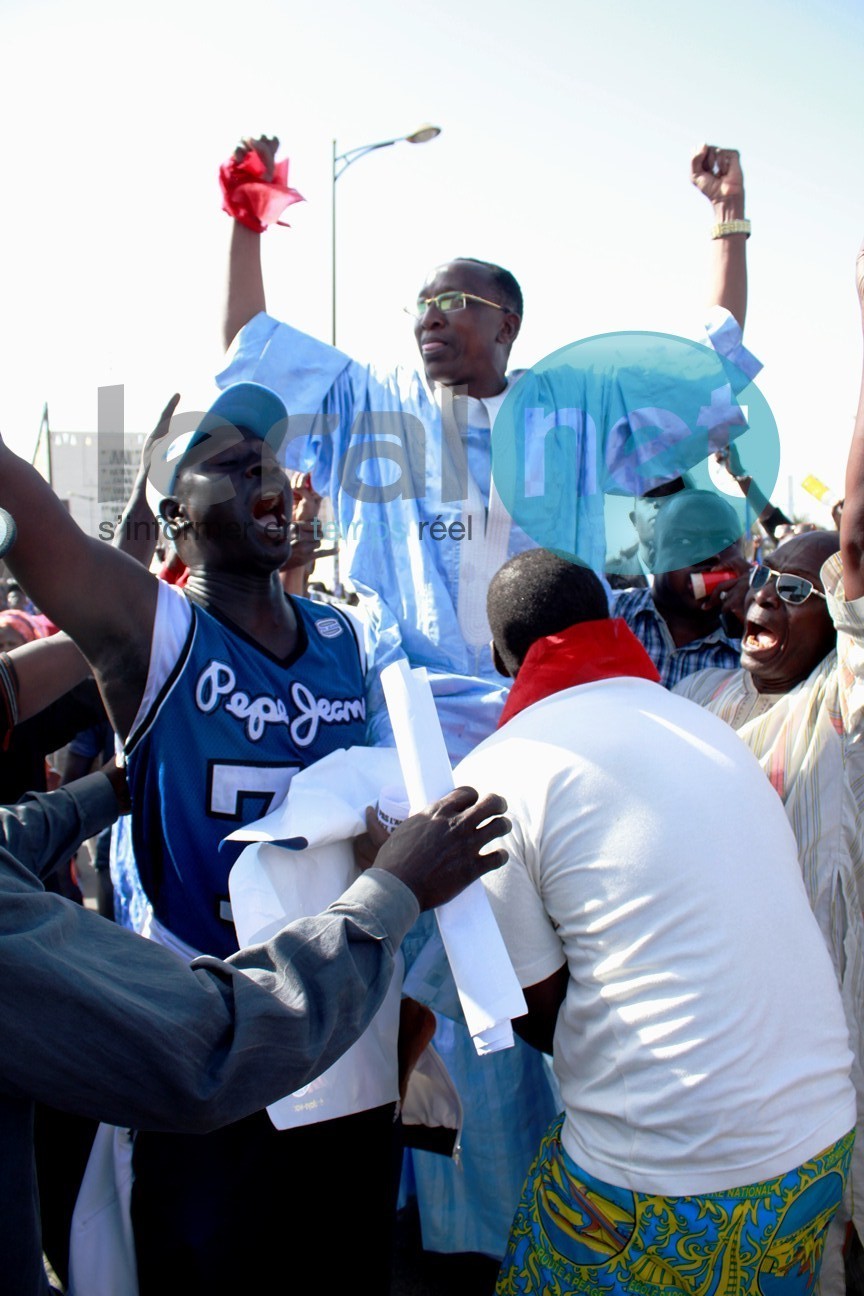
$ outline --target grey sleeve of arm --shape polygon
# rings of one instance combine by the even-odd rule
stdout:
[[[97,772],[75,781],[60,789],[46,793],[29,793],[17,803],[0,807],[0,847],[4,847],[23,865],[38,876],[48,873],[59,860],[71,857],[83,842],[114,822],[118,814],[118,804],[113,788],[105,775]]]
[[[361,1033],[381,1004],[392,974],[395,951],[419,912],[414,895],[395,878],[373,868],[323,914],[291,924],[270,941],[223,962],[205,957],[188,966],[167,950],[41,890],[31,874],[6,853],[0,851],[0,972],[6,1005],[0,1019],[0,1089],[12,1095],[25,1095],[114,1124],[174,1131],[202,1131],[234,1121],[302,1086],[332,1063]],[[62,1058],[63,1085],[57,1086],[57,1061]]]

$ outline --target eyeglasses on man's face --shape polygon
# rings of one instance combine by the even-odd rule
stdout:
[[[773,579],[776,583],[776,594],[785,603],[795,606],[803,604],[812,595],[825,599],[825,594],[816,589],[812,581],[806,578],[790,573],[776,571],[763,565],[757,565],[751,572],[749,585],[753,591],[757,591],[767,585]]]
[[[469,302],[473,302],[490,306],[497,310],[507,312],[507,307],[474,294],[465,292],[448,291],[429,298],[419,298],[414,306],[405,307],[405,312],[417,320],[422,317],[431,305],[446,315],[465,310]]]

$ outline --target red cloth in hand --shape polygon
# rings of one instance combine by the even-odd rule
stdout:
[[[277,219],[288,206],[303,199],[301,194],[287,185],[289,161],[285,159],[274,164],[272,180],[266,180],[266,166],[256,150],[249,150],[239,162],[233,156],[220,167],[219,178],[223,196],[223,210],[246,227],[259,234],[271,223],[285,224]]]

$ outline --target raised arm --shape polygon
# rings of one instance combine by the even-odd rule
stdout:
[[[223,329],[223,341],[226,351],[245,324],[257,314],[266,309],[260,246],[261,236],[234,221],[229,252],[228,274]]]
[[[790,525],[791,521],[779,506],[774,505],[764,493],[743,466],[737,446],[733,442],[723,451],[717,453],[715,457],[725,468],[735,481],[746,498],[758,521],[768,535],[774,540],[776,529],[782,525]]]
[[[223,329],[223,340],[226,350],[244,325],[257,314],[266,308],[260,245],[261,234],[234,219],[229,253],[228,274]],[[264,166],[265,179],[272,180],[275,157],[279,144],[278,138],[263,136],[257,139],[244,139],[234,153],[234,160],[240,162],[251,150],[257,154]]]
[[[0,505],[8,510],[17,524],[17,539],[6,556],[6,563],[44,613],[71,636],[94,667],[116,728],[125,735],[134,719],[146,681],[158,583],[143,567],[105,542],[90,538],[81,530],[37,470],[16,455],[0,440]]]
[[[864,596],[864,372],[862,372],[862,382],[846,473],[846,492],[840,527],[840,534],[845,596],[849,600]],[[856,267],[856,280],[863,330],[864,326],[864,243],[859,250]]]
[[[720,305],[731,313],[743,331],[747,306],[746,233],[723,227],[744,220],[745,198],[743,176],[738,151],[705,144],[697,151],[691,160],[691,181],[711,202],[714,216],[712,270],[713,276],[711,305]]]

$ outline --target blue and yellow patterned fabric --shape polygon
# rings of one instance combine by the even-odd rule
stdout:
[[[826,1231],[842,1196],[854,1139],[853,1131],[807,1163],[780,1177],[723,1192],[689,1197],[667,1197],[639,1193],[605,1184],[578,1167],[559,1141],[563,1116],[550,1127],[531,1168],[513,1224],[496,1290],[497,1296],[630,1296],[668,1296],[672,1293],[703,1296],[799,1296],[815,1291]]]

